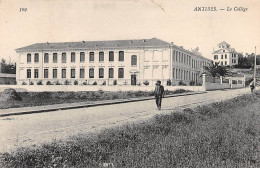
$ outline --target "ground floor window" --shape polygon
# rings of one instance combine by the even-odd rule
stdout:
[[[71,78],[75,78],[75,69],[71,69]]]
[[[99,68],[99,78],[104,78],[104,69],[103,68]]]
[[[114,78],[114,69],[113,68],[109,68],[109,78]]]
[[[53,69],[53,78],[57,78],[57,69]]]
[[[118,73],[118,78],[124,78],[124,68],[119,68]]]
[[[62,69],[62,78],[66,78],[66,69]]]
[[[38,72],[39,74],[38,70],[39,69],[34,69],[34,78],[38,78]]]
[[[94,78],[94,68],[90,68],[89,71],[89,78]]]
[[[27,69],[27,78],[31,78],[31,69]]]
[[[44,69],[44,78],[48,78],[48,69]]]
[[[85,69],[80,69],[80,78],[85,78]]]

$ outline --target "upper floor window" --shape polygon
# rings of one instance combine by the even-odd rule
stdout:
[[[221,59],[223,59],[223,55],[221,55]]]
[[[71,62],[74,63],[75,63],[75,52],[71,52]]]
[[[99,52],[99,62],[103,62],[104,60],[104,52]]]
[[[114,52],[113,51],[109,51],[109,61],[114,61]]]
[[[27,54],[27,63],[31,63],[31,54],[29,54],[31,53]]]
[[[119,68],[118,71],[118,78],[124,78],[124,68]]]
[[[104,68],[99,68],[99,78],[104,78]]]
[[[225,59],[227,59],[227,54],[225,54]]]
[[[89,52],[89,61],[92,62],[94,61],[94,52]]]
[[[89,71],[89,78],[94,78],[94,68],[90,68]]]
[[[218,55],[214,55],[214,60],[217,60],[218,59]]]
[[[75,69],[71,69],[71,78],[75,78]]]
[[[119,51],[119,61],[124,61],[124,51]]]
[[[49,54],[48,53],[44,53],[44,63],[49,63]]]
[[[66,63],[66,53],[62,53],[62,63]]]
[[[40,54],[36,53],[34,55],[34,62],[37,63],[39,62],[39,55]]]
[[[136,66],[137,64],[137,56],[136,55],[132,55],[131,58],[131,64],[132,66]]]
[[[85,62],[85,52],[80,52],[80,62]]]
[[[27,78],[31,78],[31,69],[27,69]]]
[[[58,59],[57,58],[57,53],[53,53],[53,63],[57,63]]]

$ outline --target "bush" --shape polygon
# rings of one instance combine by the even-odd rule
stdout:
[[[169,80],[171,79],[167,80],[167,86],[171,86],[172,84],[171,80]]]
[[[147,86],[148,84],[149,86],[149,80],[148,82],[147,80],[142,83]]]
[[[78,81],[76,79],[74,82],[74,85],[78,85]]]
[[[32,80],[29,85],[34,85],[34,82]]]
[[[50,82],[52,81],[48,81],[47,80],[46,85],[54,85]]]
[[[105,80],[102,84],[102,85],[106,85],[106,81]]]
[[[181,82],[180,80],[179,85],[187,86],[185,85],[187,84],[182,81]]]
[[[88,85],[87,81],[85,81],[84,80],[83,85]]]
[[[95,80],[92,85],[97,85],[97,82]]]
[[[42,80],[39,80],[37,83],[37,85],[43,85]]]
[[[23,81],[22,84],[23,85],[27,85],[27,83]]]
[[[192,86],[196,85],[195,84],[195,82],[194,81],[190,81],[189,85]]]
[[[70,85],[72,83],[68,80],[65,80],[64,85]]]
[[[12,100],[16,101],[20,101],[22,100],[21,96],[17,93],[15,89],[9,88],[7,89],[6,89],[1,93],[1,97],[0,99],[4,101],[11,101],[9,100],[13,101]]]
[[[117,85],[117,80],[114,80],[113,83],[113,85]]]
[[[55,81],[54,84],[57,85],[62,85],[59,81]]]

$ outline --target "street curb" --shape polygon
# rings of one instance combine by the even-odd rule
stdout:
[[[36,110],[31,110],[19,112],[15,112],[5,113],[0,114],[0,117],[3,117],[15,115],[21,115],[26,114],[39,113],[55,111],[64,110],[81,108],[85,108],[92,107],[109,105],[116,104],[128,103],[133,102],[151,100],[155,98],[152,96],[150,97],[137,98],[129,99],[119,99],[115,101],[102,103],[102,101],[99,102],[101,103],[91,104],[86,104],[74,106],[70,106],[66,107],[64,106],[60,107]],[[203,94],[208,92],[192,92],[190,93],[184,93],[169,95],[164,96],[164,98],[176,97],[181,96],[186,96],[190,95]],[[55,105],[56,104],[52,105],[55,106]],[[38,107],[36,106],[35,106],[33,107]]]

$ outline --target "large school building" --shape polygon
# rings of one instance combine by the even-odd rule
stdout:
[[[55,84],[76,83],[80,84],[115,85],[143,85],[145,84],[154,85],[157,80],[161,80],[163,85],[170,83],[177,86],[180,82],[188,84],[192,83],[201,83],[200,78],[203,66],[208,65],[212,61],[200,55],[196,50],[192,52],[168,42],[163,41],[156,38],[150,39],[128,40],[98,41],[65,42],[59,43],[38,43],[16,49],[20,59],[17,63],[16,79],[18,84],[37,84],[38,82]]]

